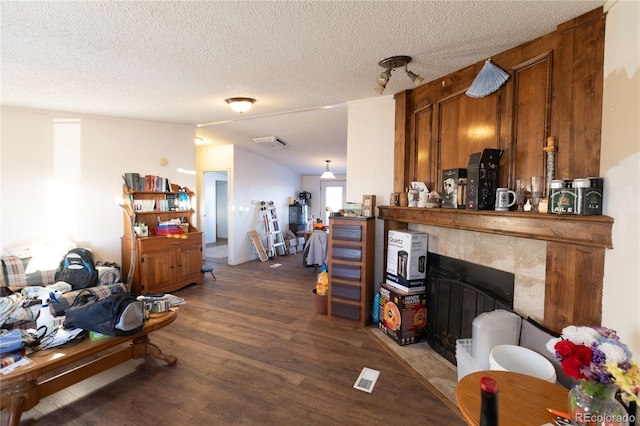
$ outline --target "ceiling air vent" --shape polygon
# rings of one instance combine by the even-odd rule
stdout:
[[[267,149],[284,149],[288,144],[281,139],[275,136],[266,136],[264,137],[258,137],[252,138],[255,143],[262,146]]]

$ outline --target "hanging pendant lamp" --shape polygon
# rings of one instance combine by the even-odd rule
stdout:
[[[326,168],[324,172],[320,177],[322,179],[335,179],[335,175],[330,171],[329,166],[330,160],[325,160],[327,164],[326,163]]]

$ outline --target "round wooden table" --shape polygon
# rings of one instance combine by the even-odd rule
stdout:
[[[556,416],[548,412],[547,407],[567,413],[568,395],[568,389],[534,377],[513,372],[499,371],[479,371],[463,377],[456,387],[456,399],[463,417],[469,425],[479,425],[479,420],[481,405],[480,379],[484,376],[493,377],[498,383],[499,397],[498,401],[499,423],[503,425],[517,425],[538,426],[553,422]]]

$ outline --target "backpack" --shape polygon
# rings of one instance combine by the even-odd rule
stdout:
[[[73,248],[67,253],[61,262],[55,274],[55,281],[63,281],[71,285],[73,290],[96,286],[98,283],[98,275],[92,253],[88,249],[82,248]]]

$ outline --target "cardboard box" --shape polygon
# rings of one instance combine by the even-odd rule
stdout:
[[[362,210],[362,216],[365,217],[371,217],[375,216],[376,200],[376,196],[374,195],[363,195]]]
[[[298,248],[298,240],[297,238],[293,238],[291,239],[287,239],[284,241],[286,247],[289,254],[294,254],[300,250],[296,249]]]
[[[393,288],[386,284],[381,284],[379,290],[380,298],[378,327],[400,345],[406,345],[419,342],[426,340],[426,326],[427,316],[426,293],[422,292],[413,294],[408,294]]]
[[[407,230],[398,231],[390,230],[388,234],[387,251],[387,259],[386,282],[406,288],[407,291],[424,291],[426,287],[427,255],[429,234],[420,232]]]
[[[149,229],[148,226],[144,225],[145,226],[134,226],[134,231],[138,237],[148,237],[149,233]]]

